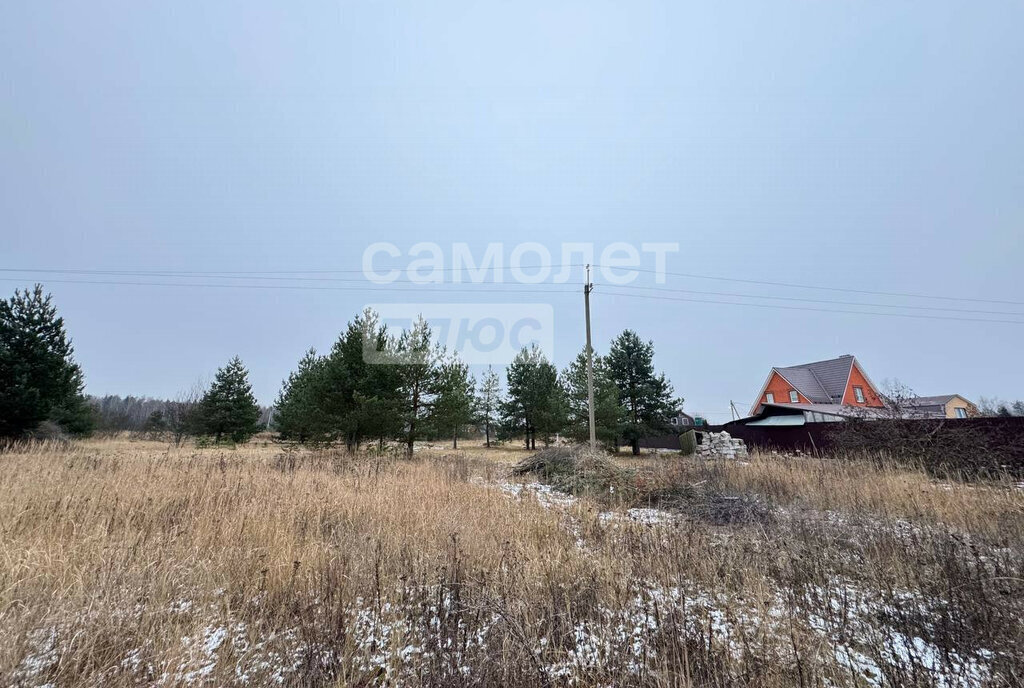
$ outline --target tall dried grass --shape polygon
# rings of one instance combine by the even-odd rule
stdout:
[[[28,445],[0,454],[0,683],[17,685],[564,685],[956,685],[969,681],[1011,684],[1021,680],[1024,497],[1010,485],[935,484],[922,473],[855,463],[756,457],[747,465],[652,459],[640,467],[626,503],[620,494],[551,499],[544,487],[503,486],[506,457],[475,448],[457,452],[424,449],[413,461],[329,451],[306,452],[252,444],[235,450],[172,448],[153,443],[112,440],[69,445]],[[711,503],[757,505],[765,517],[721,520],[689,506]],[[672,506],[678,517],[637,507]]]

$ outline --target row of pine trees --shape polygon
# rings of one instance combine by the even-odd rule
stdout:
[[[489,447],[492,439],[522,438],[527,447],[535,448],[538,439],[547,444],[558,434],[582,441],[588,437],[586,357],[582,351],[566,369],[560,372],[537,347],[522,349],[505,370],[505,385],[491,367],[476,381],[458,355],[433,342],[429,324],[421,318],[403,332],[391,334],[371,309],[357,316],[324,356],[310,349],[284,383],[275,405],[273,427],[283,439],[308,444],[343,442],[352,449],[369,442],[401,441],[409,453],[418,439],[448,437],[456,448],[459,436],[471,425],[481,430]],[[606,356],[594,356],[595,422],[598,440],[610,447],[623,442],[639,452],[639,438],[668,429],[668,420],[681,403],[664,375],[654,371],[653,346],[628,329],[614,339]]]
[[[481,430],[489,447],[493,439],[521,438],[529,448],[560,435],[583,441],[589,436],[585,351],[561,372],[537,348],[524,348],[506,368],[504,386],[497,371],[490,368],[476,381],[458,355],[434,343],[428,323],[420,317],[409,329],[392,334],[371,309],[355,317],[325,356],[310,349],[284,383],[274,409],[272,427],[283,440],[314,445],[342,443],[353,449],[370,442],[401,442],[409,453],[418,439],[450,438],[454,445],[470,425]],[[71,343],[49,295],[39,285],[0,302],[0,440],[30,436],[49,424],[68,434],[87,434],[93,426],[93,412],[84,393],[84,375],[74,359]],[[664,430],[678,405],[668,380],[653,367],[653,345],[627,329],[613,341],[607,355],[594,357],[595,416],[598,440],[609,447],[625,442],[637,453],[639,437]],[[245,366],[236,356],[218,371],[209,387],[187,399],[167,403],[147,420],[146,432],[171,434],[178,442],[188,436],[208,438],[214,442],[244,442],[264,428]]]

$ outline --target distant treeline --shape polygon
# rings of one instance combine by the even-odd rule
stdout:
[[[979,400],[978,404],[979,414],[984,417],[1024,417],[1024,401],[1018,400],[1011,402],[996,398],[988,398],[983,396]]]
[[[92,413],[94,432],[98,434],[111,434],[123,432],[145,433],[165,428],[168,420],[179,414],[183,405],[191,405],[187,400],[170,400],[145,397],[110,395],[99,397],[89,395],[86,400]],[[271,419],[272,407],[261,407],[259,423],[265,428]]]

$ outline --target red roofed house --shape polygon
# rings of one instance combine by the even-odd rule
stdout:
[[[837,406],[879,408],[884,407],[882,396],[866,375],[853,355],[844,355],[837,358],[794,366],[773,368],[751,409],[751,415],[760,414],[764,404],[792,404],[804,406]]]

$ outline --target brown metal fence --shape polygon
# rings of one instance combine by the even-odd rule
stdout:
[[[849,421],[837,423],[809,423],[802,426],[748,426],[737,420],[711,429],[724,430],[734,437],[742,438],[750,448],[765,450],[800,451],[821,454],[836,454],[852,451],[878,452],[923,463],[929,467],[970,472],[994,473],[1006,471],[1024,477],[1024,417],[988,417],[971,419],[934,419]]]

